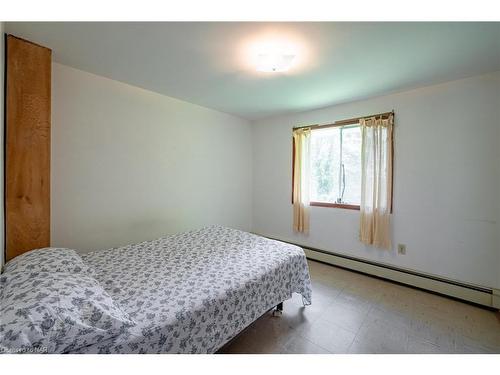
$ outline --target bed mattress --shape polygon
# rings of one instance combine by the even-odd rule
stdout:
[[[155,240],[132,245],[89,253],[83,256],[84,261],[96,271],[96,277],[105,289],[135,321],[135,326],[125,329],[120,335],[97,344],[79,349],[76,353],[213,353],[267,311],[283,301],[289,299],[294,292],[301,294],[306,304],[311,304],[311,290],[309,272],[304,251],[299,247],[237,230],[219,226],[212,226],[198,230],[168,236]]]

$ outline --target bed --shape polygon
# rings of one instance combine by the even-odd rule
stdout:
[[[109,312],[109,304],[113,303],[117,311],[114,316],[124,313],[127,322],[119,326],[109,338],[101,334],[98,340],[87,338],[76,344],[58,346],[60,351],[72,353],[214,353],[263,314],[291,297],[292,293],[301,293],[305,305],[311,304],[311,287],[307,263],[303,250],[299,247],[237,230],[219,226],[211,226],[202,229],[186,232],[132,245],[89,253],[81,256],[84,265],[80,269],[87,267],[98,285],[112,301],[100,306],[100,314]],[[5,340],[8,329],[4,327],[0,330],[0,341]],[[107,322],[104,327],[108,327],[113,323]]]

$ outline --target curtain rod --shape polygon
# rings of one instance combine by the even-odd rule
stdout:
[[[293,130],[308,128],[315,128],[313,129],[332,127],[345,125],[352,124],[359,122],[359,120],[368,118],[377,117],[385,117],[390,115],[394,115],[394,110],[392,110],[392,111],[365,116],[354,118],[336,121],[334,123],[326,124],[318,124],[305,126],[295,127],[294,126]]]

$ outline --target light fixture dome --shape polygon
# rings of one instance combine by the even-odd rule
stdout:
[[[288,70],[291,66],[295,57],[295,54],[273,53],[262,53],[257,56],[257,70],[263,72],[283,72]]]
[[[245,71],[252,72],[262,78],[266,76],[269,77],[273,75],[280,76],[279,72],[286,72],[287,75],[297,74],[302,71],[310,60],[310,53],[309,48],[304,38],[292,32],[284,30],[270,30],[264,31],[241,42],[240,53],[241,64],[245,66]]]

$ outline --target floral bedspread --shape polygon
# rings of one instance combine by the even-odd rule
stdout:
[[[137,324],[116,337],[78,350],[79,353],[213,353],[267,311],[281,302],[290,298],[293,292],[300,293],[306,304],[311,303],[311,290],[309,273],[305,255],[302,248],[241,231],[219,226],[211,226],[202,229],[169,236],[133,245],[93,252],[82,256],[85,262],[97,271],[95,277],[112,297]]]

